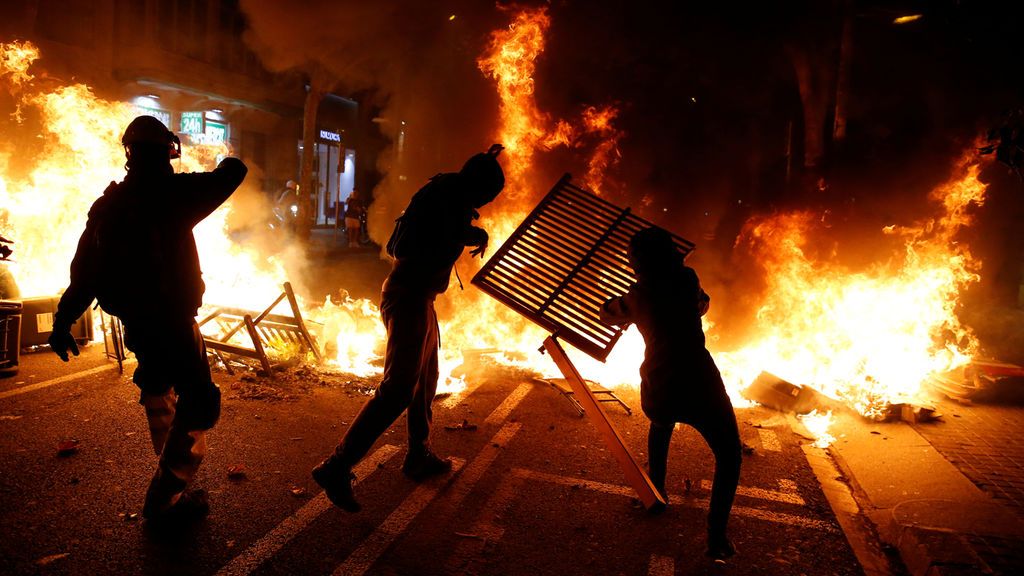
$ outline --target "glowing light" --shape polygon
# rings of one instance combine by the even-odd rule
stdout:
[[[923,14],[912,14],[914,15],[909,15],[898,17],[894,19],[893,23],[898,25],[910,23],[919,20],[923,18]]]

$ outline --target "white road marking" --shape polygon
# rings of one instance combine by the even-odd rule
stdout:
[[[797,505],[805,505],[806,503],[799,495],[792,491],[781,492],[752,487],[739,486],[737,489],[737,495]],[[702,479],[699,484],[702,489],[710,491],[713,485],[712,480]]]
[[[52,386],[75,380],[103,372],[110,370],[116,369],[116,364],[106,364],[100,366],[33,384],[24,386],[10,390],[0,392],[0,399],[2,399],[17,395]]]
[[[673,576],[675,569],[674,559],[668,556],[656,555],[652,555],[649,562],[648,575],[651,576]]]
[[[781,452],[781,445],[777,435],[773,430],[762,428],[757,428],[761,440],[762,446],[766,451]]]
[[[511,412],[529,392],[533,389],[533,385],[525,383],[518,386],[484,421],[485,424],[492,425],[496,424],[505,420]]]
[[[332,574],[339,576],[345,576],[359,574],[365,574],[387,548],[431,502],[452,477],[451,475],[418,486],[362,543]],[[466,461],[462,459],[453,459],[452,476],[458,472]]]
[[[574,486],[615,495],[630,497],[634,497],[634,492],[631,487],[606,483],[518,468],[514,468],[512,472],[516,475],[531,479],[569,486]],[[836,531],[831,523],[824,521],[791,514],[774,512],[758,508],[734,505],[731,512],[735,515],[751,517],[772,522],[831,532]],[[709,503],[708,499],[670,495],[670,505],[684,505],[698,508],[707,509]]]
[[[462,500],[472,489],[508,443],[521,428],[521,424],[517,422],[511,422],[505,424],[488,442],[455,482],[451,490],[451,496],[447,501],[450,508],[457,507]]]
[[[332,505],[324,493],[320,492],[295,513],[288,517],[270,532],[257,541],[217,572],[217,576],[240,575],[249,575],[264,562],[275,554],[324,512],[330,509]],[[356,484],[370,475],[399,451],[398,447],[391,445],[384,445],[354,467],[353,471],[357,477],[353,484]]]
[[[472,393],[478,388],[483,381],[483,379],[474,379],[471,384],[467,384],[465,388],[456,393],[451,394],[445,398],[441,399],[439,403],[440,407],[446,409],[452,409],[462,402]]]
[[[506,513],[508,508],[514,499],[521,491],[521,486],[525,479],[521,476],[514,475],[503,477],[500,483],[485,503],[480,512],[476,521],[466,534],[468,539],[460,540],[446,562],[444,574],[474,574],[488,572],[475,564],[484,560],[482,554],[487,543],[500,541],[504,533],[504,528],[498,524],[499,518]]]

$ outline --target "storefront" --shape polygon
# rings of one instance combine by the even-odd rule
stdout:
[[[155,94],[133,98],[132,102],[138,113],[154,116],[166,125],[170,129],[183,138],[183,144],[228,144],[231,136],[230,126],[223,114],[223,109],[215,108],[207,110],[171,110],[164,107],[161,102],[161,98]]]
[[[358,104],[351,100],[330,94],[322,100],[318,110],[314,163],[314,194],[316,202],[314,226],[327,227],[337,227],[343,225],[345,204],[355,186],[355,172],[356,154],[354,133]],[[299,158],[301,164],[301,141],[299,147]]]

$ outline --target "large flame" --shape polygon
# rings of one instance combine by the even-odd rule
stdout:
[[[90,206],[110,182],[124,178],[124,151],[119,139],[124,128],[140,111],[133,105],[99,98],[84,84],[56,85],[53,79],[38,84],[30,70],[41,53],[27,41],[0,45],[0,78],[18,112],[3,124],[5,134],[38,134],[31,142],[40,148],[34,153],[19,149],[17,156],[10,140],[0,145],[0,189],[0,233],[16,242],[16,259],[9,266],[22,294],[29,296],[55,295],[69,283],[68,270]],[[280,295],[286,276],[284,260],[298,255],[294,248],[269,257],[250,246],[234,242],[227,232],[233,204],[231,200],[194,229],[207,288],[205,302],[261,311]],[[372,372],[381,334],[375,306],[369,302],[348,300],[343,303],[302,307],[315,333],[322,327],[329,335],[318,339],[322,347],[338,351],[334,362],[338,367],[356,373]],[[182,158],[175,162],[177,171],[204,171],[212,168],[229,150],[223,145],[184,143]],[[344,345],[333,344],[341,325],[347,329],[359,324],[359,335],[343,338]],[[290,314],[285,300],[274,311]],[[211,323],[205,330],[216,336],[218,327]],[[234,341],[245,345],[241,332]],[[130,274],[130,263],[126,263],[126,274]]]
[[[956,316],[959,292],[977,279],[977,264],[966,247],[956,242],[957,232],[970,223],[967,207],[983,202],[985,186],[977,180],[979,165],[965,161],[957,168],[953,180],[933,191],[932,198],[942,204],[942,213],[936,218],[905,229],[889,226],[880,232],[899,236],[903,242],[902,252],[878,258],[878,263],[861,272],[854,272],[828,259],[816,260],[807,253],[816,240],[815,225],[821,221],[805,211],[755,219],[749,222],[744,238],[756,259],[763,265],[768,286],[756,317],[753,341],[739,350],[715,354],[733,389],[745,388],[763,369],[797,384],[808,384],[832,397],[843,399],[865,416],[882,416],[890,403],[920,401],[922,386],[930,376],[962,366],[978,351],[978,341]]]
[[[965,247],[956,243],[956,232],[968,224],[967,206],[984,201],[984,186],[977,180],[978,166],[964,162],[950,183],[936,190],[932,199],[942,206],[940,216],[916,226],[883,230],[902,241],[902,249],[863,271],[851,271],[831,259],[813,257],[807,247],[817,242],[817,219],[807,211],[754,218],[745,229],[743,244],[764,268],[766,289],[747,344],[731,350],[717,349],[714,306],[706,324],[710,346],[734,399],[763,370],[794,382],[810,385],[870,416],[883,412],[889,403],[916,398],[928,376],[963,365],[977,350],[977,340],[955,318],[959,291],[977,279],[978,267]],[[0,77],[20,111],[29,109],[39,115],[41,153],[15,163],[12,148],[0,148],[0,233],[18,241],[14,274],[26,294],[53,294],[66,285],[68,267],[89,206],[109,181],[122,178],[123,151],[118,143],[120,131],[138,111],[128,104],[101,100],[82,84],[46,89],[35,85],[30,69],[39,52],[29,44],[0,45]],[[613,181],[606,175],[619,159],[618,141],[625,135],[613,125],[619,111],[612,105],[584,107],[578,119],[555,119],[536,105],[534,74],[551,20],[545,7],[514,12],[509,27],[494,32],[477,65],[492,80],[500,98],[497,141],[505,145],[506,191],[496,204],[486,207],[483,225],[491,235],[491,249],[503,243],[544,192],[547,184],[531,177],[536,156],[561,145],[583,156],[585,186],[603,194]],[[547,334],[506,307],[474,290],[453,288],[438,301],[443,324],[442,391],[455,391],[462,383],[446,375],[468,349],[496,349],[511,352],[538,371],[551,374],[555,365],[535,351]],[[196,233],[208,285],[207,301],[260,310],[280,293],[287,253],[272,258],[235,242],[225,232],[230,203],[198,226]],[[375,374],[384,332],[375,306],[367,301],[348,300],[304,306],[303,314],[316,326],[319,339],[339,369],[362,375]],[[611,387],[638,382],[644,346],[638,331],[629,329],[604,364],[572,354],[584,375]],[[186,145],[181,170],[207,170],[226,149]],[[457,267],[467,279],[477,266],[463,259]],[[827,427],[828,417],[806,420]],[[29,123],[18,113],[12,120]]]
[[[537,155],[557,147],[567,147],[587,153],[585,185],[600,192],[606,169],[614,165],[618,157],[618,141],[624,134],[613,125],[618,112],[612,105],[584,108],[576,120],[555,119],[538,107],[535,98],[535,74],[537,58],[544,52],[550,18],[545,7],[516,11],[509,26],[493,32],[484,54],[478,60],[479,69],[493,80],[499,97],[499,126],[494,138],[507,148],[502,156],[506,177],[506,187],[498,202],[484,209],[483,227],[490,233],[492,249],[506,240],[537,202],[550,183],[537,181],[533,167]],[[547,333],[496,301],[477,291],[452,289],[443,297],[445,357],[454,358],[463,350],[495,348],[515,353],[523,365],[545,374],[553,374],[556,366],[537,351]],[[607,365],[570,351],[585,376],[616,384],[638,381],[639,360],[615,363],[616,353]],[[642,358],[642,340],[637,355],[636,338],[626,337],[618,348],[633,358]],[[460,263],[463,271],[473,271],[477,267]]]

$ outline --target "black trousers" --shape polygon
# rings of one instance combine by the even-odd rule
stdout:
[[[429,449],[429,435],[432,418],[431,405],[435,395],[439,373],[438,362],[439,334],[433,294],[394,292],[386,292],[382,294],[381,313],[387,332],[387,339],[383,378],[373,396],[363,406],[336,449],[334,458],[343,466],[352,467],[364,457],[376,441],[398,417],[406,409],[410,453]]]
[[[735,415],[730,401],[723,392],[722,397],[707,406],[702,406],[700,412],[681,421],[695,428],[707,442],[715,457],[715,471],[708,518],[708,533],[713,536],[724,536],[739,480],[742,451]],[[653,484],[664,494],[667,458],[675,422],[659,422],[652,420],[648,436],[649,472]]]
[[[145,408],[154,450],[160,457],[157,469],[147,492],[144,514],[160,513],[174,504],[195,476],[206,454],[205,430],[212,428],[220,414],[220,392],[212,382],[204,341],[194,318],[161,321],[132,319],[124,321],[126,346],[134,352],[139,363],[132,378],[141,390],[140,402]]]

